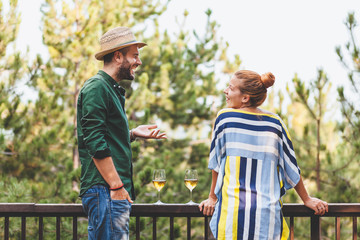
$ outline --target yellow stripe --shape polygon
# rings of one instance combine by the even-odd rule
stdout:
[[[280,181],[280,190],[283,186],[283,180],[281,178],[279,170],[279,166],[277,166],[277,172],[281,180]],[[279,200],[281,205],[281,209],[283,205],[283,203],[281,197]]]
[[[223,109],[219,111],[217,116],[218,116],[223,113],[230,112],[235,112],[244,113],[252,115],[257,115],[268,116],[279,120],[279,117],[276,116],[271,114],[265,113],[258,113],[246,111],[237,109],[227,108],[225,109]]]
[[[218,239],[225,239],[226,223],[228,203],[228,196],[227,191],[229,184],[230,167],[229,162],[229,157],[227,157],[225,166],[225,170],[224,183],[222,189],[222,195],[221,214],[220,219],[218,225]]]
[[[288,240],[289,236],[289,232],[290,232],[287,224],[284,217],[283,216],[282,222],[283,220],[283,229],[282,233],[281,240]]]
[[[240,185],[239,181],[240,165],[240,157],[236,157],[236,166],[235,164],[236,170],[236,185],[234,191],[235,200],[234,204],[233,223],[233,239],[237,240],[238,228],[238,217],[239,199],[239,193]]]

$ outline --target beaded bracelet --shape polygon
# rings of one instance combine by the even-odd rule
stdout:
[[[124,185],[123,183],[121,186],[114,188],[109,188],[110,191],[116,191],[121,189],[125,186]]]
[[[136,140],[136,138],[133,133],[133,131],[131,128],[130,133],[130,142],[132,142]]]

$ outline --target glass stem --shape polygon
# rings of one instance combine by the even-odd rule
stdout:
[[[190,201],[192,201],[192,190],[190,190]]]
[[[160,191],[158,191],[158,201],[160,201]]]

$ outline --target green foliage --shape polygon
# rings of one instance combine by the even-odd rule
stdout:
[[[8,47],[8,44],[13,42],[16,38],[19,29],[20,17],[20,16],[17,10],[18,1],[16,0],[10,0],[9,5],[10,9],[9,9],[8,13],[5,13],[2,1],[0,1],[0,57],[2,58],[5,56],[7,47]]]
[[[339,100],[341,104],[341,110],[343,117],[343,121],[339,123],[338,128],[341,131],[344,142],[342,148],[347,148],[347,160],[345,164],[350,170],[354,166],[358,166],[360,159],[360,107],[359,103],[360,83],[360,65],[359,46],[356,39],[356,32],[359,29],[357,23],[354,13],[349,13],[345,23],[349,33],[349,40],[345,47],[345,56],[344,53],[344,48],[336,47],[336,52],[341,62],[348,71],[348,85],[352,89],[346,89],[342,85],[338,89]]]
[[[170,139],[166,141],[137,141],[132,144],[133,152],[135,189],[138,197],[137,202],[156,202],[156,194],[151,182],[153,168],[165,168],[168,176],[168,183],[162,191],[162,201],[169,202],[189,202],[189,191],[183,183],[185,168],[196,168],[199,172],[199,184],[194,191],[193,200],[199,202],[207,197],[211,175],[207,168],[208,143],[191,142],[199,135],[205,125],[209,125],[208,119],[213,118],[216,110],[212,109],[213,100],[209,100],[208,96],[216,96],[220,93],[216,88],[217,80],[213,69],[223,67],[226,74],[240,66],[240,59],[236,55],[234,63],[229,59],[226,52],[228,45],[216,36],[218,25],[211,18],[211,10],[207,11],[205,15],[208,19],[204,36],[185,30],[185,23],[173,34],[160,33],[156,18],[166,10],[167,2],[154,0],[142,1],[90,1],[86,0],[68,1],[46,0],[42,6],[43,42],[48,48],[50,58],[46,61],[39,56],[31,63],[27,58],[18,53],[6,55],[7,46],[14,42],[20,20],[17,11],[17,1],[11,1],[9,13],[4,18],[1,4],[1,50],[0,92],[0,169],[2,188],[0,198],[2,202],[62,203],[79,202],[77,185],[79,181],[80,171],[76,147],[76,101],[79,90],[83,83],[101,68],[101,63],[96,61],[93,56],[98,50],[98,40],[103,33],[112,27],[121,26],[133,27],[137,38],[146,42],[150,45],[141,51],[142,66],[135,81],[131,86],[124,81],[127,92],[127,110],[131,128],[141,124],[161,121],[160,129],[166,128],[169,134],[177,127],[191,128],[194,134],[192,139]],[[168,218],[158,220],[159,235],[167,240]],[[22,83],[32,92],[33,98],[25,102],[17,89]],[[175,234],[180,240],[185,222],[175,222]],[[154,32],[145,38],[145,30],[150,25],[154,25]],[[51,232],[56,224],[46,222],[45,231]],[[11,227],[14,239],[20,234],[15,225]],[[36,226],[27,236],[37,238]],[[66,220],[64,224],[66,238],[67,230],[71,223]],[[202,229],[201,224],[196,221],[192,224]],[[86,234],[86,229],[80,229],[81,234]],[[196,231],[195,235],[201,236],[202,231]],[[142,221],[142,228],[149,224]]]
[[[321,180],[320,174],[321,170],[326,168],[322,160],[328,152],[326,143],[324,144],[323,139],[326,138],[326,130],[330,127],[324,120],[325,114],[329,108],[327,99],[326,98],[330,90],[331,85],[326,75],[322,69],[319,69],[317,77],[312,81],[310,81],[309,87],[295,75],[293,82],[295,88],[295,92],[290,92],[289,87],[287,88],[293,103],[298,103],[300,107],[304,108],[305,112],[301,111],[303,121],[299,121],[298,116],[296,116],[296,120],[300,123],[300,127],[299,131],[293,134],[295,151],[299,162],[306,165],[306,169],[315,169],[316,176],[315,177],[318,191],[320,191],[322,178]],[[304,176],[309,177],[313,177],[313,171],[305,171]],[[297,115],[297,112],[292,111],[293,115]],[[296,130],[296,125],[295,125],[293,129]]]
[[[239,68],[241,61],[238,55],[231,57],[227,55],[228,44],[216,34],[219,26],[212,18],[211,10],[206,11],[203,17],[208,19],[202,35],[186,28],[188,11],[185,11],[178,30],[161,32],[156,18],[166,10],[169,1],[153,0],[116,1],[104,0],[45,0],[41,10],[43,14],[42,22],[43,42],[48,48],[50,59],[44,60],[39,56],[30,63],[27,54],[14,51],[20,19],[16,0],[9,0],[9,9],[5,14],[2,0],[0,0],[0,174],[0,202],[73,203],[79,203],[77,184],[79,183],[80,170],[76,147],[76,99],[82,84],[102,67],[93,57],[98,50],[98,40],[105,31],[116,26],[126,26],[134,28],[137,39],[149,43],[140,53],[143,64],[137,74],[135,82],[121,82],[127,90],[126,108],[131,128],[141,124],[156,123],[171,136],[168,140],[156,141],[139,140],[132,143],[134,170],[134,182],[137,198],[136,203],[151,203],[157,201],[157,193],[152,184],[152,171],[157,168],[166,168],[167,182],[161,193],[161,201],[168,203],[187,203],[191,197],[183,181],[186,168],[198,169],[199,183],[193,191],[193,201],[199,202],[208,197],[212,173],[207,168],[210,138],[201,139],[205,128],[209,127],[218,109],[214,109],[215,101],[221,102],[221,90],[216,88],[219,76],[233,73]],[[357,202],[359,198],[359,176],[357,172],[359,160],[360,138],[359,101],[349,97],[344,86],[338,89],[343,119],[335,128],[335,122],[326,117],[330,108],[326,101],[331,84],[323,70],[319,70],[316,78],[308,85],[296,76],[292,81],[294,89],[289,91],[292,101],[285,112],[284,97],[281,92],[269,94],[267,108],[281,116],[289,127],[305,183],[311,195],[323,198],[329,202]],[[349,30],[350,40],[343,48],[338,47],[336,51],[345,67],[349,70],[348,78],[353,91],[359,96],[359,73],[360,69],[359,50],[355,37],[357,23],[354,14],[349,14],[346,25]],[[157,225],[159,239],[169,239],[169,218],[158,218]],[[140,223],[143,240],[152,238],[152,218],[143,218]],[[309,223],[301,219],[295,225],[298,239],[308,239]],[[177,239],[185,239],[186,218],[175,221],[175,235]],[[202,220],[192,219],[193,238],[201,238],[203,231]],[[27,222],[28,238],[37,238],[37,219]],[[45,238],[53,239],[54,220],[44,220]],[[71,218],[62,222],[64,230],[62,234],[63,239],[71,238]],[[11,223],[11,238],[20,239],[19,219]],[[325,221],[322,225],[324,236],[330,237],[334,235],[332,224]],[[34,94],[32,100],[24,101],[20,86],[24,86]],[[284,202],[300,201],[294,191],[288,191]],[[79,224],[80,238],[86,238],[86,224]],[[318,191],[315,182],[318,178],[322,190]],[[135,229],[135,219],[131,219],[130,229]],[[189,133],[186,137],[175,135],[179,132]],[[342,139],[338,138],[337,130],[341,133]],[[317,169],[316,160],[320,163]]]
[[[346,24],[350,34],[350,40],[344,48],[349,56],[345,56],[341,47],[336,48],[339,59],[348,70],[349,85],[355,93],[355,95],[346,94],[347,89],[343,86],[338,88],[339,101],[343,118],[337,123],[331,118],[327,98],[330,88],[329,81],[323,71],[319,69],[317,78],[311,82],[309,87],[295,75],[293,81],[295,92],[288,91],[293,102],[288,111],[288,117],[296,154],[307,187],[311,195],[325,200],[330,203],[337,202],[345,203],[358,202],[359,198],[359,178],[358,174],[359,152],[359,103],[358,99],[359,93],[359,50],[355,38],[355,30],[357,26],[354,14],[349,13]],[[322,237],[331,239],[336,235],[332,220],[325,218],[322,222]],[[310,237],[302,233],[308,232],[309,225],[295,223],[295,230],[297,239],[307,239]],[[345,220],[340,223],[344,229],[352,229],[352,221]],[[296,201],[297,196],[291,191],[285,198],[289,201]],[[351,238],[351,232],[343,230],[341,234],[343,239]],[[319,179],[319,185],[315,187],[312,179]],[[316,176],[316,169],[321,169],[320,174]],[[316,158],[320,164],[316,165]],[[316,190],[321,186],[321,191]]]
[[[341,134],[342,141],[337,147],[338,156],[333,161],[334,168],[332,170],[332,174],[337,176],[340,180],[336,186],[336,190],[344,192],[336,200],[339,202],[355,202],[359,200],[359,180],[358,167],[360,160],[360,107],[359,103],[360,71],[360,65],[359,46],[355,37],[359,30],[354,13],[349,13],[345,23],[349,33],[349,41],[345,44],[345,48],[336,47],[336,52],[342,64],[348,71],[348,80],[347,85],[338,87],[338,99],[341,105],[342,121],[339,122],[337,127]]]
[[[155,26],[155,34],[149,38],[144,39],[149,45],[141,51],[141,57],[143,64],[139,73],[139,84],[136,89],[131,87],[129,94],[130,98],[127,104],[128,112],[132,114],[130,119],[143,123],[155,117],[160,119],[169,124],[173,129],[180,125],[185,126],[197,126],[203,124],[203,121],[213,117],[214,113],[211,109],[213,102],[209,100],[209,96],[219,97],[220,92],[216,87],[217,82],[215,75],[214,68],[218,66],[225,66],[229,60],[226,54],[227,46],[222,43],[215,34],[217,30],[218,26],[216,22],[211,20],[211,12],[209,9],[206,13],[208,19],[204,34],[201,38],[195,31],[191,34],[185,29],[187,12],[184,13],[184,19],[179,32],[171,36],[166,30],[164,34],[160,34],[157,23]],[[236,60],[232,70],[237,69],[241,62]]]

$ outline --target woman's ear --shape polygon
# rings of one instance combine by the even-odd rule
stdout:
[[[245,93],[242,97],[242,103],[246,103],[250,102],[250,95],[246,94]]]

